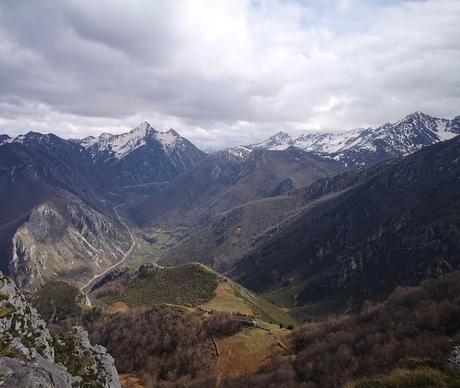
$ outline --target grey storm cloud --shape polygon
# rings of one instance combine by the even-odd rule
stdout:
[[[65,137],[80,137],[105,131],[120,132],[147,120],[160,129],[175,128],[202,147],[220,147],[259,140],[280,129],[297,133],[310,130],[328,130],[380,124],[397,119],[416,110],[443,117],[451,117],[460,114],[460,2],[455,0],[399,1],[368,0],[282,1],[208,0],[99,0],[95,1],[3,0],[0,4],[0,131],[14,135],[30,129],[54,132]]]

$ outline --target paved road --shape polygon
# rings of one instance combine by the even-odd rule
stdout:
[[[116,206],[114,209],[115,213],[119,220],[121,224],[125,226],[129,232],[132,244],[121,260],[106,269],[102,272],[94,275],[91,279],[80,288],[82,292],[85,292],[85,289],[89,287],[94,281],[103,276],[107,273],[129,260],[132,252],[136,245],[136,241],[132,232],[128,224],[123,221],[119,215]]]

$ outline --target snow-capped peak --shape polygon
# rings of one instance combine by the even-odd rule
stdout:
[[[85,138],[80,141],[80,144],[84,147],[91,150],[94,155],[101,153],[108,153],[109,157],[113,157],[117,159],[121,159],[131,152],[145,144],[148,136],[153,135],[158,132],[146,121],[133,129],[129,132],[117,135],[107,133],[103,133],[97,137],[91,136]]]
[[[166,132],[160,132],[156,130],[146,121],[126,133],[115,135],[104,133],[96,137],[90,136],[81,140],[79,144],[92,151],[94,158],[103,153],[106,160],[113,158],[118,159],[123,158],[133,151],[147,144],[148,141],[158,142],[165,151],[170,152],[175,149],[176,146],[184,144],[183,138],[172,128]]]
[[[145,121],[139,125],[131,131],[129,132],[145,132],[150,128],[152,128],[149,122]]]
[[[345,132],[323,133],[310,133],[294,138],[285,132],[280,132],[261,142],[246,147],[250,149],[261,148],[272,150],[283,150],[293,146],[306,151],[313,152],[338,160],[345,158],[345,153],[380,154],[389,156],[396,155],[405,155],[413,152],[424,146],[452,138],[460,134],[460,125],[457,118],[452,120],[432,117],[421,112],[415,112],[395,123],[388,123],[375,129],[369,128],[356,128]]]
[[[292,145],[293,139],[288,133],[283,131],[279,131],[279,132],[262,142],[254,144],[247,146],[247,148],[255,149],[256,148],[262,148],[275,150],[278,149],[285,149]]]

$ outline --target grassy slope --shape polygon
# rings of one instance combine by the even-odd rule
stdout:
[[[283,310],[262,298],[257,296],[246,289],[231,281],[226,278],[220,277],[219,285],[216,290],[215,295],[211,301],[203,305],[203,308],[218,311],[224,311],[237,313],[241,313],[254,316],[259,319],[266,322],[273,322],[282,325],[286,327],[291,325],[296,326],[298,322]]]
[[[288,331],[277,328],[273,329],[278,333],[275,335],[271,332],[256,328],[245,328],[232,336],[219,339],[216,342],[219,353],[216,367],[219,375],[228,375],[234,377],[245,375],[254,372],[266,363],[269,358],[276,354],[286,353],[284,349],[278,345],[279,336]]]
[[[195,307],[212,299],[213,293],[217,286],[217,279],[215,275],[198,264],[191,264],[173,268],[157,268],[152,272],[145,275],[137,274],[130,279],[121,294],[110,294],[103,298],[104,302],[110,304],[117,302],[123,302],[131,306],[150,306],[163,303],[183,305],[190,307]]]
[[[148,263],[156,262],[157,257],[165,250],[172,247],[175,243],[181,239],[184,233],[184,230],[179,228],[175,229],[155,228],[143,231],[142,233],[138,233],[136,237],[137,243],[137,247],[131,260],[128,265],[129,268],[134,269],[140,267],[140,265]]]
[[[130,306],[150,306],[161,303],[171,304],[203,309],[207,311],[222,311],[249,315],[266,322],[271,322],[285,326],[296,326],[297,322],[286,312],[265,300],[257,296],[202,264],[193,263],[175,267],[159,267],[152,272],[146,275],[137,274],[130,279],[121,294],[108,294],[99,300],[116,311],[123,304]]]

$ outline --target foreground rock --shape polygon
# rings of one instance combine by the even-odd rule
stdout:
[[[86,386],[112,388],[120,387],[118,375],[113,359],[106,351],[101,345],[91,346],[86,330],[80,327],[74,327],[71,332],[52,338],[46,325],[37,312],[26,300],[16,287],[13,281],[5,277],[0,271],[0,386],[5,387],[67,387]]]

